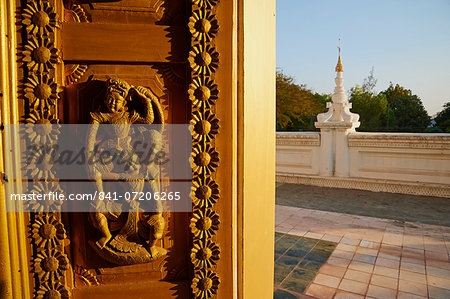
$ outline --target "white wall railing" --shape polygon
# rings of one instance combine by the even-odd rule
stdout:
[[[341,136],[334,134],[325,134],[317,132],[278,132],[277,136],[276,165],[277,182],[287,182],[332,187],[433,196],[450,197],[450,134],[380,133],[372,133],[350,132]]]

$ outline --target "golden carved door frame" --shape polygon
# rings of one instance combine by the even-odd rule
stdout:
[[[191,104],[191,124],[193,128],[193,187],[192,191],[193,209],[189,227],[191,234],[191,296],[197,298],[208,298],[216,295],[221,281],[219,271],[221,254],[219,236],[220,218],[217,206],[221,206],[220,186],[216,178],[219,168],[219,154],[216,148],[216,141],[219,136],[219,121],[216,115],[216,105],[220,105],[219,85],[216,79],[216,74],[220,67],[218,50],[215,40],[220,28],[216,12],[220,1],[214,0],[194,0],[189,4],[190,12],[189,21],[186,28],[190,35],[190,43],[187,63],[190,70],[190,80],[188,94]],[[22,63],[19,76],[23,77],[23,85],[19,85],[19,94],[22,94],[24,106],[18,110],[23,111],[21,122],[41,124],[59,122],[60,93],[64,85],[74,83],[86,69],[85,65],[73,64],[69,70],[64,71],[60,48],[64,46],[60,37],[64,7],[62,1],[54,0],[29,0],[23,2],[20,15],[23,26],[23,33],[19,39],[22,46],[20,57]],[[20,224],[29,221],[29,231],[26,232],[30,243],[29,254],[31,294],[39,298],[58,293],[63,298],[71,298],[72,279],[76,275],[81,275],[89,280],[93,275],[89,273],[78,273],[78,269],[73,269],[64,251],[69,241],[59,212],[51,213],[31,213],[23,219],[16,219]],[[45,182],[40,188],[47,190],[58,190],[58,182]],[[86,21],[85,17],[75,6],[74,15],[78,22]],[[22,272],[22,280],[26,285],[28,275]],[[226,262],[231,260],[228,252]]]
[[[197,23],[183,23],[186,34],[186,52],[191,59],[184,58],[190,87],[194,89],[196,85],[209,85],[208,91],[189,94],[186,86],[186,106],[193,107],[191,115],[187,116],[196,128],[198,136],[194,136],[194,177],[198,182],[193,193],[195,206],[190,223],[180,228],[190,235],[190,247],[193,251],[186,252],[186,261],[190,263],[190,279],[186,283],[192,297],[214,297],[216,292],[218,298],[256,297],[261,298],[271,294],[273,261],[274,161],[274,97],[275,51],[274,47],[275,11],[274,1],[268,1],[266,6],[255,0],[221,0],[188,0],[188,19],[208,19]],[[7,298],[30,298],[36,296],[38,288],[61,287],[57,284],[49,285],[44,274],[44,281],[36,283],[37,274],[34,267],[37,254],[34,240],[40,236],[31,234],[33,223],[37,229],[42,223],[36,223],[42,216],[29,220],[27,214],[7,213],[2,204],[0,211],[0,282],[4,288],[0,288],[0,295]],[[28,80],[27,61],[23,61],[27,43],[26,24],[22,24],[25,0],[0,0],[1,48],[2,124],[17,123],[29,117],[29,104],[24,92]],[[39,79],[47,82],[48,87],[41,90],[41,97],[47,95],[50,102],[53,98],[54,85],[48,85],[52,78],[60,87],[64,86],[65,76],[62,64],[55,63],[57,71]],[[78,274],[72,269],[65,270],[61,267],[64,278],[61,292],[70,296],[73,276],[80,274],[90,283],[95,283],[95,279],[81,269]],[[65,51],[57,37],[45,38],[55,46],[48,52],[36,53],[37,59],[56,58],[54,48]],[[2,137],[2,193],[3,197],[5,185],[3,174],[11,146]],[[60,229],[56,245],[66,243],[58,217],[41,219]],[[62,19],[63,9],[61,0],[52,0],[49,3]],[[86,70],[81,63],[79,68],[73,66],[69,83]],[[55,267],[54,261],[60,258],[64,267],[63,251],[58,249],[59,256],[53,255],[46,267]],[[46,25],[48,21],[36,17],[36,22]],[[216,168],[217,160],[216,153],[220,153],[220,166]],[[197,103],[197,99],[205,99],[205,94],[209,96],[207,101]],[[211,33],[197,34],[197,30],[207,30]],[[106,4],[102,3],[102,7],[115,5],[117,1]],[[161,0],[148,0],[158,3],[166,2]],[[213,243],[219,247],[220,254],[217,260],[218,251]],[[79,0],[85,3],[97,1]],[[41,261],[49,257],[39,256]],[[215,134],[219,125],[220,132]],[[123,0],[128,3],[135,0]]]

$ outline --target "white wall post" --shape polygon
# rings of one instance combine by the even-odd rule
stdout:
[[[318,121],[315,124],[316,128],[321,128],[321,150],[320,175],[325,176],[349,177],[349,160],[348,133],[355,132],[355,128],[359,127],[359,115],[354,113],[350,112],[351,104],[347,102],[347,98],[343,84],[343,67],[340,54],[336,68],[337,75],[335,79],[336,85],[332,98],[332,102],[327,102],[327,108],[329,109],[326,113],[322,113],[317,116]]]

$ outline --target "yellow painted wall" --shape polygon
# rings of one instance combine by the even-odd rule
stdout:
[[[275,0],[240,0],[238,7],[239,14],[238,37],[238,49],[243,55],[238,55],[238,180],[238,204],[239,208],[238,219],[239,226],[238,237],[238,260],[239,276],[238,293],[240,298],[273,298],[274,215],[275,203],[275,75],[276,68],[275,55]]]

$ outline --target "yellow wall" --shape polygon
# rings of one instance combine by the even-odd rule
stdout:
[[[238,204],[239,209],[238,216],[239,229],[238,234],[238,275],[239,279],[238,292],[240,298],[273,298],[274,215],[275,199],[275,75],[276,68],[275,61],[275,0],[254,0],[248,1],[240,0],[238,7],[239,14],[238,37],[239,58],[238,69]]]

